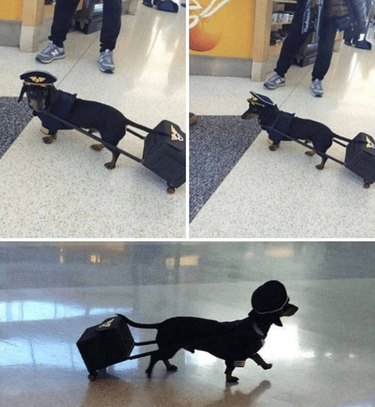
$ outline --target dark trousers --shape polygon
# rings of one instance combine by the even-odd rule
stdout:
[[[350,43],[352,43],[355,44],[357,40],[358,41],[360,33],[358,31],[357,27],[352,25],[351,26],[344,30],[344,41]]]
[[[299,3],[288,34],[284,41],[275,71],[279,75],[284,77],[286,73],[292,64],[299,50],[309,35],[309,33],[302,34],[302,23],[304,11],[304,7],[306,4],[306,0],[301,0]],[[319,34],[318,50],[312,73],[312,80],[316,79],[323,80],[329,68],[331,61],[335,39],[338,27],[335,19],[324,17],[324,9]]]
[[[100,38],[100,53],[106,49],[114,50],[121,26],[122,0],[103,0],[103,20]],[[59,47],[62,47],[68,33],[71,21],[80,0],[56,0],[53,22],[51,29],[51,34],[49,38],[53,43]]]

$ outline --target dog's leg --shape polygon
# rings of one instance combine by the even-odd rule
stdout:
[[[171,364],[168,359],[163,359],[163,361],[166,367],[167,371],[177,371],[178,369],[178,367],[174,365]]]
[[[278,144],[274,142],[272,142],[274,143],[269,146],[269,150],[274,151],[275,151],[279,148],[280,144]]]
[[[265,370],[272,368],[272,364],[270,364],[264,361],[264,359],[257,353],[255,353],[251,358],[256,364],[260,366]]]
[[[102,144],[94,144],[90,146],[91,149],[95,151],[101,151],[105,146]]]
[[[324,167],[327,160],[327,157],[322,157],[322,162],[318,165],[316,165],[316,167],[318,170],[322,170]]]
[[[234,376],[232,376],[232,374],[235,368],[234,363],[235,362],[227,360],[225,361],[226,367],[225,373],[226,377],[226,382],[231,383],[237,383],[239,380],[239,378]]]
[[[155,351],[155,352],[151,354],[150,358],[150,362],[148,368],[146,369],[146,373],[149,378],[151,377],[153,368],[156,363],[160,360],[161,360],[160,356],[160,352],[159,351]]]
[[[114,169],[116,165],[117,160],[120,154],[117,152],[112,151],[112,160],[109,162],[104,164],[107,169]]]

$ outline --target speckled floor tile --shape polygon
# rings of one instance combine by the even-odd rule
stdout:
[[[30,108],[26,104],[17,102],[18,98],[12,97],[0,97],[0,124],[1,122],[0,131],[0,159],[5,153],[24,128],[33,117]]]
[[[41,140],[40,123],[36,117],[25,129],[0,162],[0,215],[1,221],[0,238],[177,238],[186,236],[185,220],[186,212],[185,186],[179,188],[174,195],[167,195],[165,182],[149,170],[121,155],[115,170],[109,171],[103,166],[111,155],[106,151],[97,154],[89,149],[92,140],[75,131],[60,132],[56,143],[46,146]],[[122,29],[114,55],[116,69],[114,75],[107,75],[100,72],[97,65],[99,32],[87,35],[77,32],[69,33],[65,46],[66,58],[45,66],[34,61],[35,54],[20,53],[16,48],[0,48],[1,62],[1,74],[7,85],[1,88],[1,95],[18,96],[21,85],[18,75],[29,69],[47,70],[58,77],[57,87],[76,94],[81,98],[100,101],[116,107],[133,120],[154,128],[162,119],[169,119],[186,129],[185,78],[185,8],[177,14],[159,12],[139,5],[136,16],[124,15]],[[140,156],[144,145],[136,138],[128,134],[118,146]]]
[[[229,243],[136,244],[132,243],[85,244],[81,243],[0,243],[1,278],[9,276],[12,283],[0,287],[0,347],[1,405],[16,407],[66,407],[181,406],[338,407],[373,407],[375,398],[374,385],[375,371],[373,310],[375,306],[374,243],[332,242],[235,242]],[[272,326],[260,353],[265,360],[274,364],[271,370],[262,370],[249,360],[244,368],[235,371],[240,380],[237,385],[225,385],[224,362],[204,352],[179,351],[172,361],[180,368],[176,373],[166,373],[162,363],[155,365],[152,380],[146,377],[147,358],[124,362],[111,367],[94,382],[88,382],[86,369],[75,344],[83,330],[119,312],[141,322],[156,322],[175,315],[189,315],[226,321],[244,318],[249,311],[251,294],[258,285],[274,277],[285,283],[291,301],[300,308],[293,317],[283,319],[283,327]],[[132,329],[136,341],[152,339],[156,331]],[[29,278],[33,269],[37,278]]]
[[[190,128],[190,139],[189,150],[190,154],[189,195],[189,213],[190,221],[194,218],[201,208],[214,192],[255,139],[261,130],[258,124],[254,121],[250,124],[242,119],[238,116],[199,116],[199,122]]]
[[[318,159],[305,156],[303,147],[295,143],[284,143],[277,152],[268,151],[267,137],[264,131],[258,137],[190,225],[190,237],[209,238],[369,238],[375,238],[374,187],[364,190],[362,180],[347,169],[331,160],[321,172],[315,169]],[[287,76],[287,86],[273,91],[264,90],[262,83],[244,79],[209,77],[190,77],[191,111],[197,114],[242,114],[246,107],[246,99],[250,90],[268,95],[284,110],[295,113],[300,117],[315,119],[328,125],[337,133],[350,138],[362,131],[374,136],[375,118],[373,111],[375,96],[373,89],[375,85],[374,53],[347,47],[342,47],[339,53],[335,53],[330,70],[323,83],[325,93],[322,98],[313,98],[310,94],[311,67],[300,68],[293,66]],[[344,159],[344,149],[335,144],[328,152],[340,159]]]

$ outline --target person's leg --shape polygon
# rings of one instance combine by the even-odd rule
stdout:
[[[109,73],[113,73],[115,68],[113,57],[113,53],[119,33],[120,33],[121,24],[122,0],[104,0],[103,5],[103,21],[100,38],[100,54],[98,62],[99,64],[99,68],[102,72]]]
[[[312,73],[311,91],[312,95],[318,97],[323,96],[323,92],[322,81],[328,71],[331,62],[337,29],[337,24],[335,19],[331,18],[327,18],[322,22],[321,27],[317,55]]]
[[[104,0],[103,5],[103,20],[100,38],[100,52],[107,50],[113,51],[115,47],[118,36],[120,32],[121,26],[122,0]]]
[[[317,56],[315,61],[314,66],[312,73],[312,80],[316,79],[323,80],[330,66],[331,61],[332,57],[336,34],[338,29],[336,21],[332,18],[328,18],[322,22],[319,39]]]
[[[63,42],[65,41],[71,22],[74,13],[78,6],[79,0],[56,0],[54,15],[53,21],[51,29],[51,34],[49,38],[55,45],[61,48],[63,47]]]
[[[283,43],[282,47],[275,70],[276,73],[282,77],[284,77],[286,73],[289,69],[293,62],[299,50],[306,39],[309,33],[301,34],[301,25],[297,25],[292,29],[290,30],[286,38]]]
[[[265,87],[272,90],[285,85],[285,81],[284,76],[292,64],[297,53],[303,43],[309,34],[307,33],[302,34],[302,23],[306,4],[306,0],[301,0],[298,4],[294,17],[287,36],[284,40],[274,73],[269,79],[264,82]]]
[[[79,0],[56,0],[53,22],[51,29],[51,34],[49,37],[50,43],[36,55],[36,60],[42,63],[47,64],[55,60],[64,58],[65,56],[63,45],[70,26],[71,21],[78,4]]]

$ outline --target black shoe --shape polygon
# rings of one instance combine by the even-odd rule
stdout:
[[[372,44],[368,41],[364,39],[365,40],[358,41],[356,42],[355,47],[361,49],[367,50],[371,50],[372,48]]]

